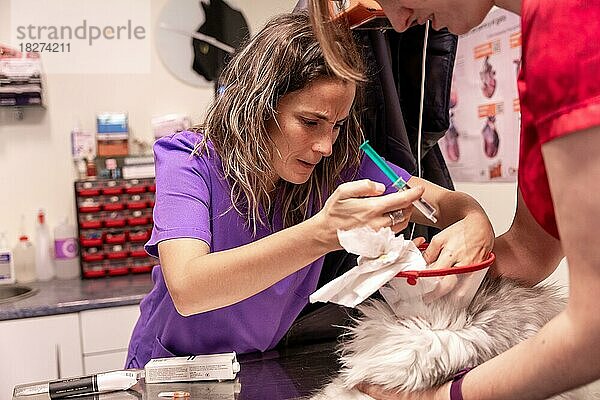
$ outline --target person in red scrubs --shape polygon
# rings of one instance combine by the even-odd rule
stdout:
[[[600,219],[600,81],[597,77],[600,69],[600,2],[586,0],[377,0],[395,29],[401,31],[430,19],[433,29],[447,28],[455,34],[465,33],[480,23],[494,5],[522,15],[522,63],[518,81],[522,119],[517,210],[510,231],[496,239],[494,250],[498,258],[493,272],[535,284],[549,276],[564,255],[568,259],[570,278],[570,295],[567,308],[532,338],[440,387],[425,393],[412,394],[387,392],[378,387],[365,384],[359,388],[376,399],[527,400],[543,399],[588,383],[600,378],[600,315],[596,299],[600,291],[600,238],[596,230]],[[332,45],[332,31],[322,22],[330,19],[329,0],[311,0],[310,8],[313,18],[313,24],[330,65],[342,78],[350,71]]]

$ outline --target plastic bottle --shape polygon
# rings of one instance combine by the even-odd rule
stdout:
[[[28,283],[36,280],[35,255],[35,249],[33,245],[26,235],[22,235],[19,239],[19,241],[15,247],[13,252],[14,256],[15,274],[16,281],[19,283]]]
[[[15,282],[14,257],[12,251],[8,246],[6,240],[5,232],[0,232],[0,283],[10,284]]]
[[[35,243],[36,255],[35,260],[36,272],[38,280],[46,281],[52,279],[55,275],[52,253],[52,247],[53,243],[51,239],[49,229],[45,221],[45,214],[43,209],[40,209],[38,213],[38,224],[36,228]]]
[[[86,162],[86,171],[87,177],[96,177],[97,173],[97,168],[95,163],[93,159],[89,158],[88,158]]]
[[[60,225],[56,226],[54,230],[54,243],[55,265],[56,277],[60,279],[71,279],[79,276],[78,244],[76,237],[76,228],[68,223],[68,219],[64,218]]]
[[[87,167],[85,159],[81,159],[76,161],[77,171],[77,175],[80,180],[87,178]]]

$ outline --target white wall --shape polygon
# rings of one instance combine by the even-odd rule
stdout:
[[[26,232],[33,237],[36,210],[41,207],[46,209],[48,222],[51,227],[57,225],[63,217],[68,216],[74,223],[75,213],[73,186],[75,175],[70,153],[70,132],[79,119],[84,129],[95,131],[95,113],[101,111],[125,111],[129,112],[131,136],[147,141],[152,141],[150,122],[152,116],[176,112],[189,114],[195,123],[200,121],[212,95],[212,88],[197,88],[183,84],[166,70],[153,47],[151,59],[151,74],[53,75],[47,77],[47,110],[26,109],[24,121],[16,121],[12,110],[0,108],[0,231],[6,231],[11,246],[15,243],[20,232],[20,215],[24,214],[26,218]],[[253,33],[272,15],[291,10],[296,1],[290,0],[252,0],[252,7],[242,7]],[[0,43],[8,43],[10,36],[10,0],[0,0]],[[151,0],[152,30],[166,0]]]
[[[516,206],[516,183],[477,183],[455,182],[455,186],[456,190],[462,191],[470,194],[480,203],[488,215],[492,223],[495,232],[497,236],[507,231],[512,221]]]

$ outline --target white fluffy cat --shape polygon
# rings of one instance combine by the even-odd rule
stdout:
[[[468,308],[458,308],[444,301],[436,301],[424,307],[417,307],[419,311],[393,310],[384,300],[371,300],[358,307],[361,315],[349,329],[339,348],[342,367],[338,377],[315,395],[312,400],[364,400],[372,398],[352,388],[357,384],[364,381],[397,391],[417,391],[433,387],[450,380],[453,375],[464,368],[478,365],[533,335],[545,324],[563,309],[565,301],[554,287],[526,288],[504,278],[494,279],[486,278]],[[565,394],[552,399],[588,399],[585,388]]]

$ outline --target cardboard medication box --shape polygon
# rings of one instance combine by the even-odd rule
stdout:
[[[233,380],[240,369],[240,365],[237,361],[235,352],[206,355],[183,357],[160,358],[150,360],[145,367],[145,383],[181,382],[190,381],[221,380]]]
[[[128,122],[128,115],[124,112],[106,112],[98,114],[96,118],[97,122],[97,131],[96,135],[97,143],[97,155],[103,157],[128,156],[128,139],[129,135]]]

